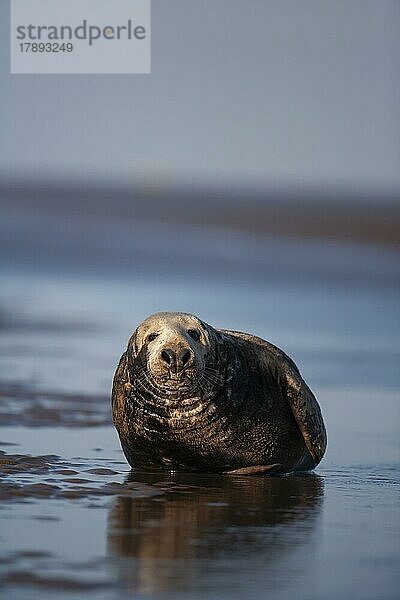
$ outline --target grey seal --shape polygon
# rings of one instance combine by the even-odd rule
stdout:
[[[321,461],[326,448],[327,436],[319,404],[303,379],[293,361],[281,350],[272,344],[251,334],[214,328],[192,314],[163,312],[152,315],[139,325],[130,338],[115,373],[112,394],[113,421],[118,432],[124,454],[132,467],[165,467],[172,470],[181,469],[245,474],[280,473],[311,470]]]

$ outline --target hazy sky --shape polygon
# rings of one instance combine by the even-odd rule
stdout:
[[[400,127],[399,120],[400,4],[399,0],[282,0],[270,2],[263,0],[152,0],[152,75],[9,75],[9,27],[8,0],[0,0],[1,86],[1,110],[0,173],[10,176],[26,175],[133,181],[138,177],[151,182],[199,181],[262,184],[275,183],[355,186],[400,189]]]

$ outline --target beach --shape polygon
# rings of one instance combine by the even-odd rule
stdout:
[[[321,202],[281,192],[260,203],[259,197],[204,190],[194,194],[181,189],[177,192],[76,189],[36,186],[22,188],[4,185],[1,189],[0,398],[0,579],[3,598],[96,598],[238,598],[391,600],[399,591],[399,369],[400,347],[398,209],[388,200]],[[315,473],[266,478],[187,473],[130,471],[111,421],[110,395],[113,373],[130,334],[146,316],[160,310],[192,312],[216,327],[250,332],[276,344],[293,358],[321,405],[328,433],[328,451]]]

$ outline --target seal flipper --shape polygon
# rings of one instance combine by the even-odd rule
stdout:
[[[224,472],[227,474],[240,475],[255,475],[272,474],[282,472],[282,465],[277,463],[270,465],[255,465],[247,467],[232,470]]]
[[[312,392],[302,378],[296,365],[291,358],[280,349],[269,342],[250,334],[229,330],[218,330],[223,334],[227,334],[246,341],[258,348],[260,357],[264,349],[267,354],[267,362],[271,377],[276,383],[282,395],[288,402],[303,438],[309,454],[309,460],[305,459],[299,464],[299,468],[312,469],[320,462],[325,452],[327,444],[327,435],[320,407]]]
[[[310,389],[302,378],[298,370],[293,368],[291,364],[288,363],[278,367],[279,379],[281,388],[289,403],[308,450],[316,464],[311,465],[307,468],[312,468],[320,462],[325,452],[327,444],[327,436],[320,407],[316,399]]]

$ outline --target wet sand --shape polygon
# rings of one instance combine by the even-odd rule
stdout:
[[[113,220],[100,213],[82,217],[63,206],[61,211],[4,203],[1,216],[0,363],[0,579],[3,598],[103,598],[219,598],[391,599],[399,593],[399,388],[399,254],[392,243],[363,245],[343,241],[302,237],[279,238],[241,228],[174,224],[145,217]],[[326,420],[329,438],[328,453],[314,474],[268,478],[130,471],[111,423],[109,396],[113,371],[132,328],[148,314],[160,309],[192,311],[218,326],[251,331],[280,346],[293,357],[318,398]]]

